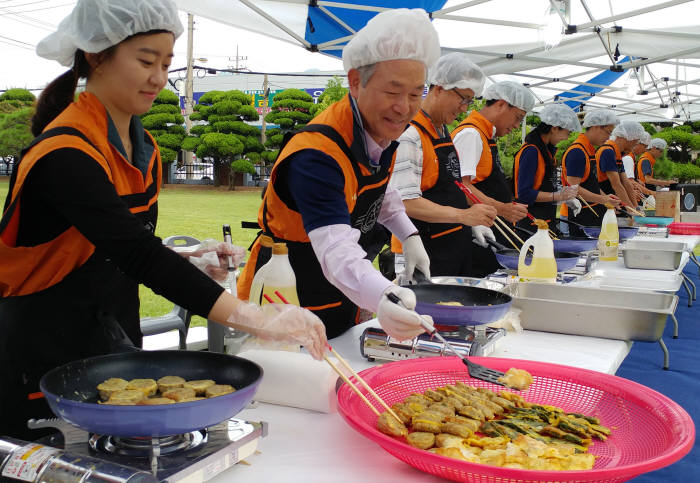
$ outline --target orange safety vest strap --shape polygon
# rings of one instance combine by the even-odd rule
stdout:
[[[537,170],[536,171],[532,188],[538,191],[544,179],[545,168],[544,159],[541,153],[534,144],[526,143],[519,150],[516,154],[514,160],[513,183],[514,181],[514,193],[516,200],[518,197],[518,181],[520,157],[526,148],[532,146],[537,150],[538,160]]]

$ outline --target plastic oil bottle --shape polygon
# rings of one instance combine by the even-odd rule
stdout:
[[[249,302],[261,305],[262,291],[266,269],[269,268],[269,262],[258,269],[254,276],[249,293]],[[266,235],[261,235],[260,240],[261,249],[264,248],[273,248],[274,242],[272,238]]]
[[[552,283],[556,282],[557,273],[557,269],[552,240],[550,239],[548,231],[548,224],[545,220],[536,219],[535,222],[538,228],[537,232],[533,236],[526,240],[521,249],[518,262],[518,273],[520,281],[531,282],[541,282]],[[532,248],[533,254],[530,264],[525,264],[529,248]]]
[[[289,261],[288,253],[288,249],[285,243],[274,243],[272,249],[272,256],[269,262],[264,265],[261,270],[267,266],[264,275],[262,290],[261,307],[269,303],[268,298],[279,304],[287,303],[299,306],[300,305],[296,288],[296,277]]]
[[[617,260],[618,256],[619,232],[615,212],[612,205],[606,204],[607,211],[604,215],[598,241],[598,247],[600,254],[599,259],[600,261],[613,262]]]

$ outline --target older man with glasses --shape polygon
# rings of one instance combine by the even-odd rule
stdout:
[[[496,208],[483,204],[471,206],[455,181],[462,181],[459,159],[446,125],[454,121],[460,113],[466,111],[475,95],[480,95],[486,78],[480,68],[461,53],[452,53],[441,57],[431,72],[429,80],[429,91],[419,111],[401,137],[390,185],[399,191],[407,213],[418,230],[429,257],[432,275],[471,275],[471,254],[472,226],[476,236],[484,243],[484,236],[494,238],[489,228],[496,215]],[[392,250],[396,255],[396,273],[401,279],[403,271],[403,257],[399,240],[392,236]]]

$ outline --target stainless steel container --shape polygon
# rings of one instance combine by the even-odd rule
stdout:
[[[622,248],[644,249],[657,250],[687,251],[687,243],[682,242],[678,242],[654,240],[646,240],[632,239],[625,242]]]
[[[658,270],[664,270],[673,271],[679,268],[684,250],[657,249],[639,248],[631,248],[626,246],[622,249],[624,264],[626,268],[633,269]]]
[[[459,276],[437,276],[431,277],[431,281],[436,284],[466,286],[470,286],[488,289],[497,291],[501,291],[506,284],[496,281],[478,278]]]
[[[520,319],[523,329],[624,340],[647,341],[656,341],[661,339],[668,316],[674,314],[678,301],[678,296],[662,293],[603,289],[587,287],[551,284],[525,283],[513,283],[503,290],[513,297],[513,306],[521,309]]]

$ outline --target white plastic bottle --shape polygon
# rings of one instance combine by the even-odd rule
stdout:
[[[535,219],[538,229],[537,233],[525,241],[520,252],[518,264],[518,273],[520,281],[530,282],[541,282],[552,283],[556,282],[557,272],[556,261],[554,255],[553,244],[548,232],[548,224],[543,220]],[[530,264],[526,264],[526,257],[530,247],[532,247],[533,253]]]
[[[268,267],[264,273],[264,280],[262,290],[262,295],[261,306],[270,303],[268,299],[281,304],[287,303],[299,306],[300,305],[296,288],[296,278],[288,257],[288,249],[285,243],[274,243],[272,250],[272,256],[270,260],[266,265]]]
[[[611,262],[617,261],[618,257],[619,233],[617,221],[613,207],[607,203],[606,206],[607,210],[603,218],[598,241],[598,247],[600,254],[599,259],[600,261]]]
[[[249,302],[254,304],[261,305],[262,289],[264,284],[265,272],[269,265],[269,260],[268,263],[259,268],[255,274],[249,291]],[[266,235],[261,235],[260,242],[261,247],[272,248],[274,243],[272,238]]]

